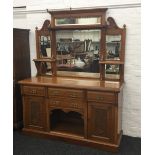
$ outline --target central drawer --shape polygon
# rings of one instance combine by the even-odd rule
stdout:
[[[84,108],[84,102],[82,101],[77,100],[73,99],[62,98],[58,98],[54,97],[54,98],[48,100],[49,107],[50,106],[58,107],[71,108],[80,109]]]
[[[48,88],[48,97],[51,97],[49,98],[53,97],[57,97],[60,96],[58,97],[72,98],[83,99],[84,97],[84,91],[82,90],[69,89],[61,88]]]

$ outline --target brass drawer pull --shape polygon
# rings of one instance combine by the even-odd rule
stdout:
[[[32,95],[33,94],[36,94],[38,92],[35,90],[31,90]]]
[[[57,105],[61,102],[59,101],[53,101],[52,103],[53,105]]]
[[[99,100],[104,100],[104,97],[97,96],[96,99]]]
[[[77,95],[75,94],[70,94],[70,97],[77,97]]]
[[[52,94],[55,95],[59,95],[59,92],[57,91],[53,91]]]
[[[72,103],[71,102],[71,106],[75,108],[78,108],[78,104]]]

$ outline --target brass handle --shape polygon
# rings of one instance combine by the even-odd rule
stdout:
[[[57,91],[53,91],[52,94],[54,95],[58,95],[60,93]]]
[[[57,105],[61,102],[59,101],[53,101],[52,103],[53,105]]]
[[[77,97],[77,95],[75,94],[70,94],[70,97]]]
[[[72,103],[71,102],[71,106],[75,108],[79,107],[78,106],[78,104]]]
[[[105,98],[103,97],[97,96],[96,99],[99,100],[103,100]]]
[[[36,94],[38,92],[36,90],[32,90],[31,92],[32,94]]]

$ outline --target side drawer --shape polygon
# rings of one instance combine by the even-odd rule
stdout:
[[[82,90],[69,89],[65,89],[61,88],[63,89],[59,88],[48,88],[48,97],[56,97],[57,96],[69,98],[74,98],[83,99],[84,97],[84,91]]]
[[[114,93],[106,92],[100,92],[92,91],[88,91],[87,94],[87,100],[90,101],[102,102],[107,103],[115,103],[116,99],[116,97]]]
[[[45,88],[43,87],[27,86],[23,86],[22,89],[22,94],[29,95],[41,96],[45,96]]]

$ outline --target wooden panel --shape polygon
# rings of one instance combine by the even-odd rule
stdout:
[[[44,98],[42,97],[26,97],[22,98],[24,99],[24,127],[37,129],[38,130],[45,130],[46,125],[45,121],[46,123],[46,116],[45,118],[46,114],[45,115],[46,111],[46,106],[44,102]]]
[[[71,89],[67,89],[53,88],[48,88],[48,96],[51,97],[59,96],[64,97],[76,98],[80,99],[84,98],[84,91],[80,90]]]
[[[104,92],[89,91],[87,93],[87,97],[88,101],[105,102],[103,103],[115,103],[115,94],[114,93]]]
[[[99,141],[112,142],[114,137],[114,122],[113,113],[113,109],[111,105],[102,105],[102,106],[96,103],[89,103],[88,108],[88,135],[89,139],[97,140]]]
[[[44,87],[40,87],[28,86],[23,86],[22,91],[23,94],[30,95],[41,96],[45,96],[45,88]]]

